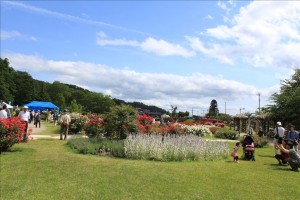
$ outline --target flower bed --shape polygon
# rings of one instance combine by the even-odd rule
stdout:
[[[25,124],[21,122],[19,118],[17,117],[12,117],[14,118],[0,119],[0,152],[9,150],[9,148],[15,144],[20,143],[23,139]],[[28,137],[30,133],[30,131],[28,131],[26,140]]]
[[[127,158],[136,159],[148,160],[171,161],[198,160],[216,160],[226,158],[228,154],[229,149],[228,144],[224,142],[210,141],[204,141],[199,137],[195,135],[183,135],[179,136],[173,135],[167,134],[169,135],[153,134],[149,135],[143,134],[136,134],[134,135],[130,134],[124,142],[125,154]]]

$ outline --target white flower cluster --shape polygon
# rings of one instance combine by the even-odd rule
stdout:
[[[186,133],[191,134],[197,135],[202,137],[208,135],[212,134],[211,133],[210,129],[204,126],[200,125],[192,125],[192,126],[181,124],[176,124],[179,125]]]
[[[198,160],[216,160],[228,157],[229,148],[227,142],[213,141],[206,141],[195,135],[170,135],[152,134],[148,135],[144,134],[130,134],[124,142],[125,152],[127,158],[136,159],[148,160],[171,161]]]

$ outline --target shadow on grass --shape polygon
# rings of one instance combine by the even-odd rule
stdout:
[[[281,165],[273,163],[274,164],[264,164],[271,167],[273,167],[269,169],[280,171],[292,171],[290,166],[287,164]]]
[[[269,158],[274,158],[274,156],[270,155],[258,155],[256,156]]]
[[[6,155],[11,154],[24,152],[27,153],[31,153],[36,152],[36,150],[31,148],[26,148],[12,147],[12,148],[5,151],[3,151],[2,150],[1,155]]]

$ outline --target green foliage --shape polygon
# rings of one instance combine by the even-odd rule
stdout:
[[[115,157],[124,158],[125,156],[124,141],[122,140],[113,140],[105,139],[101,141],[100,146],[100,153],[108,154],[113,156]]]
[[[96,139],[80,138],[71,138],[73,139],[69,139],[67,143],[73,150],[81,154],[91,154],[95,155],[99,153],[99,146],[100,146]]]
[[[125,157],[125,154],[124,145],[123,141],[94,138],[71,138],[73,139],[69,139],[67,143],[72,149],[78,153],[83,154],[88,154],[97,155],[101,154],[110,155],[116,157]]]
[[[74,99],[71,101],[70,110],[71,112],[82,113],[82,109],[83,109],[81,105],[77,103],[76,99]]]
[[[281,82],[281,86],[280,91],[279,93],[274,93],[271,98],[272,102],[273,100],[274,105],[270,105],[266,108],[263,110],[265,110],[272,113],[274,119],[279,121],[279,120],[283,122],[283,124],[291,123],[295,125],[298,130],[300,127],[300,73],[300,69],[295,69],[295,72],[291,79],[286,79]]]
[[[136,110],[132,107],[128,105],[123,105],[119,106],[116,106],[112,107],[111,111],[106,116],[104,120],[106,136],[109,137],[113,137],[121,139],[125,139],[129,133],[133,133],[137,132],[138,128],[136,122],[138,114]]]
[[[211,102],[209,109],[208,117],[209,116],[215,116],[216,117],[219,112],[219,111],[217,102],[214,98]]]
[[[229,122],[231,118],[232,117],[228,114],[220,113],[218,115],[218,120],[225,122]]]
[[[226,139],[235,140],[239,138],[239,133],[237,131],[231,130],[227,128],[222,128],[218,130],[217,130],[215,134],[213,135],[217,138]]]

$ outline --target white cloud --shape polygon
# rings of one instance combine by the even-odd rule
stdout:
[[[171,56],[176,55],[186,57],[191,57],[196,55],[195,52],[191,51],[188,50],[177,44],[173,44],[165,41],[163,40],[157,40],[153,38],[148,38],[143,42],[141,44],[141,49],[145,51],[152,52],[158,55],[165,56]]]
[[[185,48],[178,44],[176,44],[170,43],[164,40],[158,40],[151,37],[146,38],[143,42],[139,42],[135,40],[128,40],[124,38],[120,39],[108,39],[108,36],[103,32],[98,32],[97,35],[97,39],[96,43],[101,46],[111,45],[116,46],[125,46],[138,47],[142,50],[144,51],[153,53],[160,56],[174,56],[191,57],[196,55],[196,53]]]
[[[206,29],[206,37],[214,40],[205,40],[215,42],[204,42],[204,39],[192,37],[187,37],[192,47],[205,55],[216,58],[223,62],[233,64],[239,60],[246,62],[258,67],[265,66],[287,67],[292,69],[300,67],[300,57],[297,55],[300,50],[300,2],[294,1],[275,1],[255,1],[240,9],[238,14],[231,18],[231,25],[220,25],[214,28]],[[218,2],[220,7],[227,8],[224,2]]]
[[[62,61],[46,60],[36,56],[20,54],[4,53],[4,57],[8,58],[10,63],[15,69],[36,72],[48,74],[56,74],[55,80],[71,84],[80,85],[81,87],[88,88],[128,101],[140,101],[148,104],[149,103],[162,107],[167,108],[171,105],[176,105],[182,108],[200,108],[209,103],[211,99],[227,99],[229,95],[231,100],[245,100],[257,95],[258,91],[264,92],[252,86],[231,80],[227,80],[219,76],[217,77],[198,73],[187,76],[159,73],[142,73],[128,69],[115,69],[105,65],[92,63],[82,62]],[[84,68],[84,73],[81,72]]]
[[[24,40],[37,41],[36,37],[32,36],[28,36],[24,35],[19,32],[14,30],[15,31],[7,31],[1,30],[1,40],[14,40],[16,39],[20,40]]]
[[[214,19],[211,15],[207,15],[204,19],[213,20]]]
[[[15,31],[2,31],[1,29],[1,40],[16,39],[18,39],[22,37],[22,36],[19,32]]]
[[[115,29],[124,30],[122,31],[132,32],[144,35],[152,35],[152,34],[141,31],[128,28],[108,23],[91,19],[87,15],[83,14],[82,15],[83,17],[74,16],[72,15],[58,12],[42,8],[29,5],[22,2],[12,1],[1,1],[1,7],[3,2],[3,5],[6,5],[20,8],[39,14],[44,15],[61,19],[71,21],[89,24],[108,27]]]
[[[218,6],[218,7],[224,10],[227,10],[228,9],[225,3],[226,2],[220,1],[219,0],[217,4]]]

